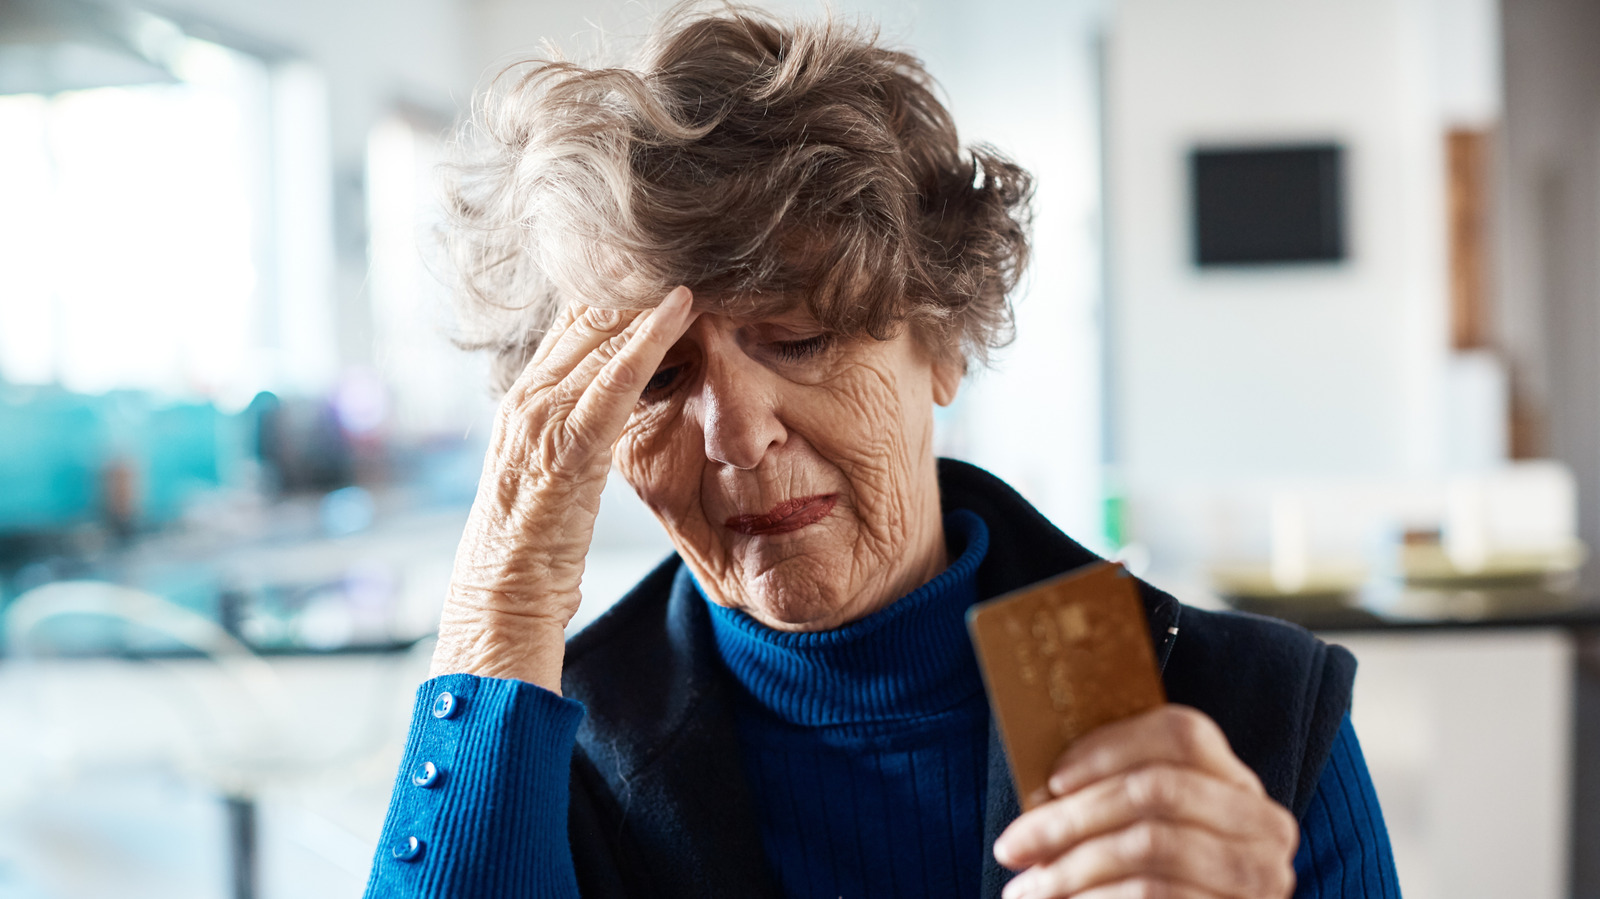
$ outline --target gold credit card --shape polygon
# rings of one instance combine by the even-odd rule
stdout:
[[[1078,738],[1101,725],[1143,712],[1166,702],[1145,618],[1133,578],[1119,565],[1102,561],[977,605],[968,611],[967,620],[1019,800],[1026,812],[1049,798],[1046,783],[1062,753]]]

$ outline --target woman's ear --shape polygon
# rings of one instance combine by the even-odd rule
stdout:
[[[940,406],[949,406],[956,398],[966,367],[965,358],[959,353],[947,353],[935,358],[932,371],[933,381],[933,400]]]

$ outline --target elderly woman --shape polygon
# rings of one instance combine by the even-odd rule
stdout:
[[[453,198],[467,301],[489,333],[505,393],[441,622],[432,679],[423,685],[367,896],[1216,897],[1398,895],[1382,819],[1347,716],[1354,660],[1286,624],[1188,609],[1147,584],[1140,587],[1171,705],[1092,733],[1059,760],[1048,801],[1020,817],[962,618],[970,604],[1095,561],[1002,482],[975,467],[933,457],[933,406],[952,403],[967,367],[1009,336],[1008,296],[1025,264],[1029,175],[989,149],[964,151],[920,64],[844,26],[787,24],[722,7],[668,19],[634,70],[537,63],[505,78],[479,111],[487,155],[464,169]],[[567,642],[603,486],[614,465],[658,518],[677,550],[605,615]]]

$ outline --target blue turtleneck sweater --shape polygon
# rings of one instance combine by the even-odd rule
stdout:
[[[945,517],[946,540],[953,563],[938,577],[879,612],[836,630],[812,633],[771,631],[745,614],[711,604],[713,631],[722,658],[744,689],[736,709],[746,769],[757,797],[764,846],[786,897],[978,896],[987,774],[988,711],[980,675],[965,626],[964,613],[977,599],[976,572],[988,549],[988,528],[972,512],[954,511]]]

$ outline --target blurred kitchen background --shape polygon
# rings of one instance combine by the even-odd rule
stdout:
[[[838,0],[837,15],[869,15],[940,78],[966,139],[993,142],[1037,173],[1036,263],[1018,301],[1019,339],[940,419],[942,448],[1009,479],[1068,532],[1200,605],[1232,605],[1302,621],[1361,657],[1355,711],[1410,899],[1600,897],[1600,570],[1587,559],[1600,540],[1600,2],[1560,0]],[[627,49],[662,5],[612,0],[153,0],[147,5],[64,0],[0,1],[0,733],[0,899],[358,897],[364,882],[493,412],[482,361],[452,348],[434,174],[477,86],[548,37],[575,57]],[[604,500],[579,628],[670,550],[652,520],[621,483]]]

